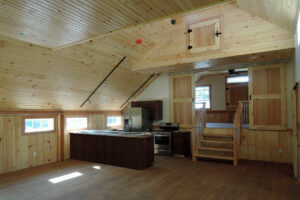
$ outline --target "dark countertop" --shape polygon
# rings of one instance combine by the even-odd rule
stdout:
[[[131,132],[119,131],[101,130],[83,130],[79,131],[69,133],[72,134],[90,135],[100,135],[109,136],[126,137],[143,138],[147,137],[151,137],[155,134],[148,132]]]

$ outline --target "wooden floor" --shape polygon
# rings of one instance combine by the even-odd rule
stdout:
[[[274,200],[278,199],[287,200],[300,199],[300,182],[292,177],[292,166],[285,164],[277,164],[247,161],[240,161],[238,167],[234,168],[231,163],[201,161],[193,162],[189,159],[172,157],[155,156],[155,166],[142,171],[128,169],[105,165],[100,165],[101,169],[97,170],[92,167],[97,164],[78,161],[73,160],[41,167],[29,169],[0,176],[0,200],[19,200],[32,199],[46,200],[50,199],[61,200],[89,200],[93,199],[118,200],[193,200],[202,200],[223,199],[234,200],[253,199]],[[55,184],[50,183],[48,179],[67,174],[74,172],[79,172],[83,174],[82,176],[63,182]]]

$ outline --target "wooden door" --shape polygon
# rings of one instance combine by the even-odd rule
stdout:
[[[181,75],[171,76],[170,79],[170,117],[172,122],[176,122],[179,123],[181,128],[191,128],[193,123],[194,117],[194,97],[195,91],[194,74],[184,74],[186,75]]]
[[[201,22],[189,25],[189,31],[188,29],[189,35],[189,39],[190,43],[188,48],[190,51],[190,53],[198,53],[203,52],[220,49],[220,42],[221,34],[220,27],[221,29],[220,23],[220,19],[218,18],[219,19],[214,19]]]
[[[272,65],[268,65],[252,67],[249,68],[249,98],[250,102],[249,106],[250,116],[250,129],[271,130],[282,130],[287,129],[286,114],[286,93],[285,64],[274,64]]]
[[[231,85],[227,84],[226,89],[226,105],[227,109],[233,109],[235,110],[239,103],[239,101],[247,101],[248,99],[248,84],[233,84]]]

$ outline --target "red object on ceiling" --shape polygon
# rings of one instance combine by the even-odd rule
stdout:
[[[136,44],[141,44],[142,43],[142,39],[140,38],[139,37],[136,41]]]

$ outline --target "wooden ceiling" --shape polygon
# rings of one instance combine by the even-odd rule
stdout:
[[[298,13],[299,0],[237,0],[238,7],[246,11],[262,18],[280,26],[281,27],[286,29],[294,33],[296,26],[297,19]]]
[[[124,101],[150,76],[146,73],[141,73],[147,64],[151,69],[157,60],[158,65],[164,67],[168,66],[165,62],[173,61],[170,65],[181,70],[190,68],[195,61],[191,59],[181,59],[185,62],[177,62],[185,53],[185,27],[184,20],[177,16],[176,26],[170,24],[170,18],[117,31],[115,30],[198,6],[220,1],[201,1],[197,0],[175,1],[144,0],[120,1],[105,0],[93,1],[66,0],[62,1],[46,0],[42,1],[10,1],[0,0],[0,43],[0,109],[50,109],[77,110],[89,94],[120,60],[123,56],[127,56],[125,65],[121,65],[91,99],[91,104],[87,104],[81,109],[86,110],[119,110]],[[234,52],[240,52],[244,50],[241,54],[247,54],[245,49],[256,52],[269,51],[280,48],[290,48],[291,33],[257,17],[252,17],[246,12],[236,8],[236,3],[228,3],[228,5],[216,6],[213,10],[224,15],[224,20],[228,27],[224,27],[223,34],[226,38],[223,52],[219,52],[215,58],[229,57]],[[207,55],[196,61],[205,65],[216,66],[222,63],[229,63],[235,60],[239,63],[249,59],[249,55],[241,59],[215,59]],[[50,49],[39,47],[44,46],[53,48],[59,47],[105,33],[104,35],[54,51]],[[92,20],[102,18],[97,15],[100,8],[106,11],[107,20],[114,26],[106,26],[107,22]],[[214,15],[209,8],[205,10],[193,13],[199,17]],[[261,59],[275,58],[289,56],[289,52],[279,54],[273,52],[273,56],[258,57]],[[120,8],[121,15],[117,16],[113,9],[106,6],[118,5],[115,9]],[[143,43],[139,46],[135,42],[138,37],[143,38]],[[77,6],[76,10],[73,4],[84,5],[99,5],[92,7]],[[253,45],[254,38],[259,38],[257,45]],[[146,5],[157,5],[148,10]],[[45,5],[58,6],[56,10]],[[131,12],[125,12],[125,8],[130,7]],[[176,64],[189,63],[183,67]],[[140,66],[140,70],[134,71],[131,70]],[[237,32],[230,31],[236,27],[237,22]],[[102,3],[107,3],[104,7],[98,6]],[[114,31],[110,34],[105,34],[109,31]],[[40,6],[40,10],[33,9]],[[157,69],[152,72],[159,72]],[[186,20],[190,17],[186,15]],[[282,43],[287,43],[286,47]],[[144,16],[139,18],[138,15]]]
[[[137,33],[131,33],[121,32],[123,39],[120,39],[120,34],[112,34],[111,36],[90,41],[57,51],[50,50],[33,45],[0,36],[0,109],[48,109],[79,110],[82,103],[118,62],[126,55],[126,63],[120,66],[99,89],[91,99],[91,104],[88,103],[81,108],[84,110],[120,110],[120,107],[124,102],[149,76],[134,72],[130,70],[130,66],[141,56],[146,52],[146,46],[154,46],[150,39],[146,41],[141,45],[135,45],[134,40]]]
[[[172,74],[188,72],[189,73],[193,72],[195,73],[200,72],[203,74],[208,74],[212,73],[214,74],[221,70],[226,70],[230,69],[243,68],[250,66],[259,65],[270,63],[287,62],[293,59],[294,53],[294,49],[286,49],[271,51],[257,53],[235,56],[227,57],[215,59],[202,60],[202,61],[186,63],[174,65],[167,67],[158,68],[141,70],[141,72],[148,74],[157,73],[167,73]]]
[[[7,0],[0,0],[0,35],[46,47],[55,48],[67,45],[76,42],[97,36],[127,27],[135,25],[165,17],[201,7],[210,5],[226,1],[227,0],[98,0],[94,1],[78,0],[38,0],[34,1],[26,0],[19,0],[15,1]]]

